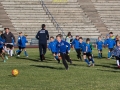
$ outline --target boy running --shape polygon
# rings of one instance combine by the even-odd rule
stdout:
[[[85,61],[88,65],[89,66],[91,66],[89,60],[87,60],[86,53],[86,44],[87,43],[83,42],[83,38],[81,36],[79,39],[80,44],[79,42],[79,44],[82,49],[83,55],[83,57]]]
[[[51,50],[52,53],[56,61],[57,60],[59,64],[60,62],[57,51],[56,47],[57,41],[53,38],[55,37],[50,37],[50,42],[48,46],[48,49]]]
[[[67,59],[68,63],[69,61],[71,65],[72,63],[72,62],[68,54],[70,51],[70,44],[67,42],[62,40],[62,37],[59,33],[56,37],[58,42],[57,41],[56,47],[57,45],[56,49],[57,47],[57,54],[58,52],[60,57],[61,56],[64,67],[65,65],[66,70],[68,70],[68,65],[66,61]]]
[[[108,33],[111,35],[108,36],[110,36],[108,40],[107,41],[107,45],[109,50],[108,53],[108,59],[110,59],[112,50],[114,49],[115,44],[115,40],[113,38],[112,40],[113,34],[112,32]]]
[[[92,55],[92,49],[90,43],[90,39],[88,37],[86,40],[86,55],[88,58],[88,60],[92,62],[91,66],[94,66],[94,61]]]
[[[96,43],[96,48],[98,51],[98,58],[102,58],[102,51],[103,43],[100,36],[99,38],[98,36],[98,41]]]
[[[27,58],[28,56],[26,49],[26,43],[28,43],[27,38],[26,40],[27,35],[25,35],[23,36],[21,31],[19,38],[18,39],[19,50],[17,54],[19,58],[22,51],[24,51],[24,54]]]
[[[72,45],[75,49],[77,54],[77,58],[81,60],[82,62],[81,53],[81,49],[79,45],[79,37],[78,34],[74,40],[73,39]]]

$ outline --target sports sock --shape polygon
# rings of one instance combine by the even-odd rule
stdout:
[[[10,56],[14,55],[13,54],[13,50],[10,50]]]
[[[108,52],[108,58],[110,58],[110,52]]]
[[[118,67],[120,64],[119,60],[116,60]]]
[[[59,59],[58,56],[55,56],[55,59],[58,60]]]
[[[91,63],[86,59],[84,59],[87,64],[89,65]]]
[[[98,54],[99,58],[101,58],[101,54],[99,52]]]
[[[24,51],[24,55],[27,56],[28,56],[27,51]]]
[[[16,50],[16,54],[17,53],[21,50]]]
[[[90,60],[90,62],[91,60],[94,65],[94,61],[92,57]]]

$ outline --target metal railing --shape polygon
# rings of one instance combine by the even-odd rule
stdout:
[[[54,18],[51,13],[50,13],[43,0],[40,0],[42,6],[44,10],[53,24],[55,26],[56,30],[58,30],[59,33],[63,35],[63,37],[66,36],[64,32],[63,33],[63,28],[59,26],[59,25]]]

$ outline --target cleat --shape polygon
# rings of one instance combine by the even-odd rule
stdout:
[[[20,57],[20,55],[16,55],[19,57]]]
[[[5,59],[8,60],[8,58],[9,57],[5,56]]]
[[[6,61],[7,60],[2,61],[5,63]]]

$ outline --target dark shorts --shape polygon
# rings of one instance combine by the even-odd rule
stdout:
[[[19,50],[24,49],[26,48],[24,47],[19,46]]]
[[[113,48],[109,48],[110,52],[113,51]]]
[[[90,57],[91,56],[92,58],[92,54],[89,52],[85,54],[87,55],[85,56]]]
[[[2,53],[3,49],[3,48],[4,47],[0,48],[0,53]]]
[[[120,57],[115,56],[116,60],[120,60]]]
[[[13,47],[13,45],[9,44],[7,44],[6,47],[12,49]]]
[[[86,55],[86,53],[83,53],[83,55]]]

